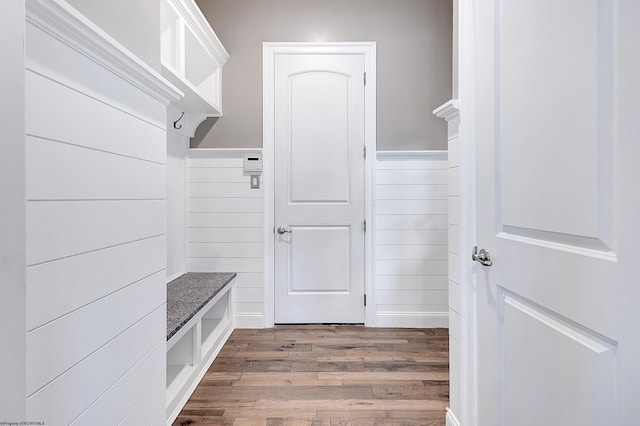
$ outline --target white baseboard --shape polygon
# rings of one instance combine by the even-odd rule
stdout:
[[[448,313],[437,312],[435,313],[416,313],[394,312],[377,312],[375,318],[375,327],[400,327],[423,328],[448,328],[449,324],[449,318]]]
[[[234,324],[235,328],[241,329],[242,328],[264,328],[264,314],[237,314],[233,316]]]
[[[447,408],[446,419],[446,426],[460,426],[460,423],[456,417],[450,409],[451,408]]]

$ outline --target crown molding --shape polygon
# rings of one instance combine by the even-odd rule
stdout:
[[[176,87],[92,22],[65,2],[60,0],[28,0],[26,4],[26,21],[46,32],[119,77],[166,105],[178,101],[184,94]]]
[[[217,61],[221,68],[230,56],[211,27],[208,21],[194,0],[166,0],[178,11],[195,35],[200,41],[209,54]]]

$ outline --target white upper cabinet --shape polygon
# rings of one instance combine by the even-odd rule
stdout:
[[[207,117],[222,116],[221,89],[221,79],[222,67],[227,60],[229,56],[217,36],[200,10],[193,0],[161,0],[161,54],[162,74],[178,87],[185,93],[185,98],[174,105],[191,115],[201,117],[193,121],[198,123]]]

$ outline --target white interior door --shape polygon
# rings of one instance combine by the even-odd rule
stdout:
[[[364,155],[364,55],[298,53],[275,56],[275,209],[275,323],[364,323]]]
[[[640,333],[640,263],[637,246],[640,235],[640,198],[636,179],[640,155],[638,107],[640,70],[638,56],[640,9],[638,0],[521,0],[515,1],[477,0],[476,134],[477,152],[478,246],[488,249],[494,266],[477,266],[478,424],[511,426],[544,425],[638,425],[638,398],[640,394]]]

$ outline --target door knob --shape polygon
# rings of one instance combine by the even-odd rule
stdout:
[[[283,226],[281,226],[277,228],[278,235],[279,234],[291,233],[291,230],[289,229],[287,229]]]
[[[490,257],[490,253],[486,250],[481,248],[479,252],[477,246],[474,246],[472,254],[472,260],[476,261],[483,265],[484,266],[492,266],[492,262]]]

